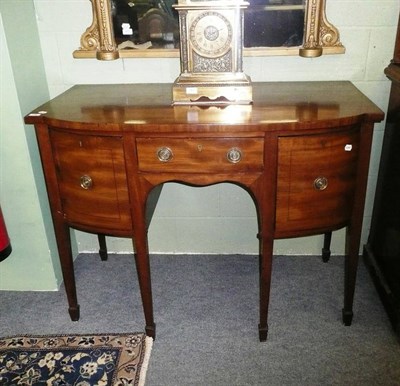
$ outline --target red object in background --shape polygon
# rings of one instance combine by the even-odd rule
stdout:
[[[12,250],[11,246],[6,227],[2,213],[1,208],[0,209],[0,262],[2,261],[9,256]]]

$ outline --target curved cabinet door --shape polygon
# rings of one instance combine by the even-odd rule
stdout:
[[[114,230],[130,230],[132,227],[130,215],[130,208],[122,140],[120,137],[95,136],[74,134],[51,129],[51,140],[57,171],[59,188],[64,216],[69,224],[75,227],[80,228],[112,234]]]
[[[333,133],[313,135],[279,137],[278,142],[278,170],[275,235],[277,237],[287,237],[321,233],[325,231],[337,229],[347,225],[351,215],[356,183],[358,153],[359,149],[359,129],[351,129]]]

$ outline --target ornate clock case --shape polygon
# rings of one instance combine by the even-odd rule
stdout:
[[[242,70],[243,44],[243,10],[247,7],[248,3],[241,1],[212,1],[180,0],[175,7],[179,14],[180,32],[180,42],[181,74],[175,82],[173,88],[173,104],[224,104],[229,103],[248,104],[252,102],[252,90],[250,78]]]

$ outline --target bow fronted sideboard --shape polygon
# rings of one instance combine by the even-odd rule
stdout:
[[[40,151],[69,306],[70,317],[75,321],[80,317],[75,285],[69,228],[98,234],[104,260],[106,256],[104,236],[131,237],[135,243],[135,258],[148,335],[155,337],[147,231],[153,205],[147,198],[164,183],[172,181],[199,186],[228,182],[235,183],[248,191],[255,203],[258,216],[258,234],[260,245],[260,312],[259,335],[261,342],[267,339],[268,327],[267,320],[274,239],[325,234],[324,260],[328,259],[330,232],[347,227],[343,321],[348,326],[352,321],[352,309],[371,146],[374,123],[383,120],[384,113],[349,82],[278,82],[274,83],[254,83],[253,88],[253,104],[204,107],[190,106],[172,106],[172,84],[78,85],[36,109],[25,118],[26,123],[34,124]]]

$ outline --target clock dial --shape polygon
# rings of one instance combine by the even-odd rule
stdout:
[[[208,11],[202,13],[195,18],[190,27],[190,41],[195,51],[202,56],[211,57],[218,57],[223,55],[229,50],[232,40],[232,27],[228,19],[223,15],[217,12],[212,11]]]

